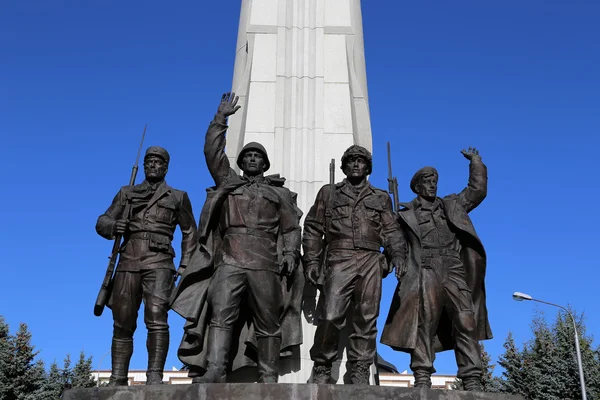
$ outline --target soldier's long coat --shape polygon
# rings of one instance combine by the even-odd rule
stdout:
[[[467,284],[472,292],[477,328],[477,340],[492,339],[492,334],[487,313],[485,287],[486,255],[483,245],[476,232],[468,213],[481,203],[487,192],[487,170],[484,164],[480,161],[471,163],[470,168],[469,186],[459,194],[453,194],[442,198],[445,212],[451,228],[456,234],[461,246],[461,259],[464,265]],[[420,289],[421,269],[421,245],[417,218],[415,213],[416,199],[411,202],[401,204],[403,208],[398,213],[401,226],[405,234],[408,246],[408,253],[407,257],[408,271],[398,284],[390,308],[380,342],[397,350],[410,352],[415,348],[421,303]],[[435,345],[436,351],[453,350],[452,323],[447,313],[443,312],[438,326]]]
[[[205,203],[202,210],[199,225],[199,244],[190,264],[186,269],[178,285],[171,308],[186,319],[182,341],[178,350],[178,358],[187,365],[206,367],[206,356],[205,345],[207,329],[212,314],[207,300],[208,289],[214,270],[214,255],[221,249],[222,241],[218,227],[221,208],[229,193],[246,183],[230,169],[230,173],[224,185],[208,189]],[[291,278],[282,278],[282,287],[284,306],[281,324],[282,337],[281,352],[282,357],[290,355],[293,347],[302,344],[301,313],[302,294],[304,287],[304,276],[300,265]],[[242,309],[234,337],[239,337],[238,343],[232,343],[233,348],[230,357],[232,371],[245,366],[256,365],[256,339],[251,318],[251,311]],[[295,194],[282,186],[284,179],[277,176],[269,176],[266,180],[275,188],[283,200],[295,203]],[[296,207],[298,214],[299,220],[302,212]],[[241,308],[245,307],[242,301]]]

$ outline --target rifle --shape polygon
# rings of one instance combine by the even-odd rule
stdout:
[[[104,279],[97,297],[94,308],[94,316],[101,316],[109,298],[112,289],[115,271],[120,248],[121,246],[122,234],[117,234],[115,237],[111,255],[109,257],[109,262]],[[147,123],[144,128],[140,145],[130,179],[129,186],[134,186],[138,169],[139,160],[147,128]],[[123,211],[123,216],[128,218],[131,210],[131,199],[127,199],[127,202]]]
[[[332,213],[332,209],[333,199],[335,192],[335,159],[331,159],[329,167],[330,177],[330,183],[329,181],[330,190],[329,199],[327,200],[327,204],[325,214],[325,247],[322,252],[321,257],[321,269],[319,275],[319,282],[322,283],[324,274],[327,269],[327,257],[330,241],[329,234],[330,236]]]
[[[329,165],[330,175],[330,189],[334,190],[335,188],[335,159],[331,159],[330,166]],[[334,191],[330,192],[333,193],[333,192]]]
[[[391,151],[389,142],[387,142],[388,171],[388,192],[392,195],[393,201],[393,207],[394,213],[398,212],[399,208],[399,202],[398,185],[397,178],[393,176],[392,170]]]

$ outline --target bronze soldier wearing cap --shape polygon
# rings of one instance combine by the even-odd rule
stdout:
[[[408,244],[408,252],[396,274],[399,281],[382,336],[381,342],[397,350],[411,353],[411,368],[414,373],[416,387],[431,387],[431,374],[435,372],[433,365],[436,351],[454,349],[458,368],[457,376],[463,380],[465,390],[480,391],[482,370],[478,341],[492,338],[487,314],[484,283],[486,266],[486,254],[468,214],[483,201],[487,193],[487,170],[477,150],[470,148],[461,152],[470,162],[470,172],[468,185],[462,192],[441,198],[437,197],[438,172],[432,166],[419,169],[411,180],[410,187],[417,196],[413,201],[404,204],[398,213],[399,221]]]
[[[199,247],[190,267],[186,271],[180,283],[172,308],[187,320],[184,337],[177,355],[189,368],[194,383],[221,383],[226,381],[228,372],[247,362],[244,358],[250,353],[256,354],[258,383],[277,383],[281,350],[301,343],[299,311],[295,313],[294,323],[283,323],[285,286],[298,282],[292,278],[296,273],[300,255],[301,229],[298,222],[301,214],[295,205],[294,194],[283,186],[284,178],[263,175],[271,166],[265,147],[255,142],[246,144],[237,157],[237,164],[244,173],[241,177],[230,166],[230,162],[224,151],[228,117],[240,108],[234,93],[225,93],[222,98],[217,112],[206,133],[204,151],[207,165],[216,185],[208,190],[207,198],[200,217]],[[241,320],[245,328],[252,325],[252,333],[238,334],[236,330]],[[300,308],[301,293],[298,294],[296,311]],[[255,343],[251,348],[246,351],[248,343]]]
[[[175,253],[171,243],[175,229],[179,224],[182,234],[180,272],[188,265],[197,244],[196,234],[197,230],[190,201],[186,192],[172,188],[164,181],[170,158],[168,152],[163,148],[154,146],[147,149],[144,159],[145,180],[139,185],[122,187],[105,213],[99,217],[96,226],[97,233],[107,239],[113,239],[116,234],[122,234],[124,238],[108,306],[112,309],[114,324],[111,352],[112,370],[109,386],[128,385],[128,369],[133,350],[133,340],[140,304],[144,300],[144,319],[148,332],[147,345],[148,355],[147,384],[161,384],[169,343],[169,329],[167,317],[176,272],[173,260]],[[131,204],[130,215],[122,215],[128,200]]]
[[[353,309],[350,317],[351,331],[347,350],[348,358],[352,365],[351,380],[353,384],[369,384],[370,369],[376,354],[376,324],[381,296],[382,279],[388,272],[388,262],[379,249],[383,247],[392,264],[398,266],[405,253],[405,244],[394,216],[391,201],[387,192],[373,187],[366,179],[372,169],[372,158],[370,152],[361,146],[353,145],[342,155],[341,168],[347,178],[335,185],[332,193],[332,185],[323,186],[318,193],[314,204],[307,215],[304,226],[303,244],[306,280],[314,285],[323,278],[322,294],[324,302],[310,354],[314,364],[312,382],[317,383],[329,383],[331,376],[331,365],[337,359],[340,334],[346,323],[346,313],[352,301]],[[323,255],[326,259],[325,270],[321,272]]]

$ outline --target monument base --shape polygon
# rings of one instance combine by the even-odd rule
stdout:
[[[65,392],[62,400],[180,400],[199,399],[216,400],[221,399],[238,400],[277,400],[281,399],[290,400],[394,400],[398,399],[413,400],[525,400],[520,396],[486,393],[475,393],[471,392],[394,387],[388,386],[339,385],[291,384],[207,384],[139,386],[84,389],[72,389]]]

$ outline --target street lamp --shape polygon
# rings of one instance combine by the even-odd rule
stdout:
[[[515,292],[512,296],[514,300],[519,301],[533,301],[549,305],[554,306],[563,310],[571,317],[573,324],[575,340],[576,353],[580,379],[580,383],[582,392],[582,400],[587,400],[583,368],[580,349],[579,340],[576,323],[575,319],[571,312],[566,308],[562,306],[552,303],[532,298],[532,296],[524,293],[519,292]]]

